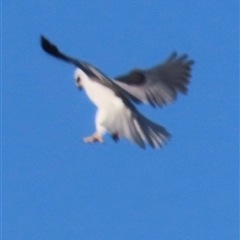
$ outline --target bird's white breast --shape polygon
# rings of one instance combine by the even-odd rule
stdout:
[[[99,108],[113,108],[120,107],[120,108],[124,106],[124,103],[123,103],[121,98],[117,97],[113,91],[105,86],[95,81],[88,78],[84,78],[83,81],[83,86],[86,92],[86,93],[92,102]]]

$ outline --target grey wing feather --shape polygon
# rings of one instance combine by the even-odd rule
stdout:
[[[153,122],[145,117],[136,110],[132,110],[125,108],[120,111],[118,111],[111,115],[111,117],[106,118],[102,124],[114,137],[121,138],[126,138],[133,142],[137,143],[141,148],[145,148],[145,143],[147,143],[153,148],[163,147],[162,146],[170,137],[170,135],[165,128]]]
[[[187,55],[178,56],[174,53],[162,64],[147,70],[135,70],[131,72],[127,75],[115,78],[116,79],[115,83],[119,85],[122,88],[127,91],[141,102],[150,104],[153,106],[162,106],[169,103],[173,102],[177,97],[178,93],[186,94],[188,90],[187,85],[189,84],[189,80],[191,76],[191,68],[194,62],[194,61],[188,59]]]

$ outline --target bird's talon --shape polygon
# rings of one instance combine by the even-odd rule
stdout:
[[[87,137],[82,140],[86,143],[91,143],[98,142],[103,143],[104,141],[101,136],[97,135],[92,135],[94,136]]]

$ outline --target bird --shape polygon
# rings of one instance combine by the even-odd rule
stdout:
[[[190,82],[193,60],[189,58],[187,54],[179,55],[174,52],[163,62],[149,69],[134,69],[123,75],[112,78],[109,77],[97,68],[91,64],[73,57],[67,55],[60,51],[58,47],[47,39],[44,35],[40,35],[40,43],[43,50],[47,53],[57,58],[74,65],[76,68],[74,75],[76,85],[80,90],[84,89],[89,98],[97,108],[95,119],[95,126],[96,130],[94,134],[82,140],[86,143],[104,142],[103,135],[109,133],[114,141],[118,141],[124,137],[144,149],[148,145],[155,149],[160,148],[171,138],[171,134],[162,126],[152,121],[139,112],[136,106],[138,104],[148,104],[154,107],[162,107],[171,103],[176,100],[179,93],[184,94],[188,93],[188,85]]]

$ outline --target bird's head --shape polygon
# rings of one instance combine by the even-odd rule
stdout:
[[[82,90],[84,83],[83,84],[84,79],[86,76],[86,75],[81,69],[77,68],[75,71],[74,76],[75,83],[77,87],[81,90]]]

